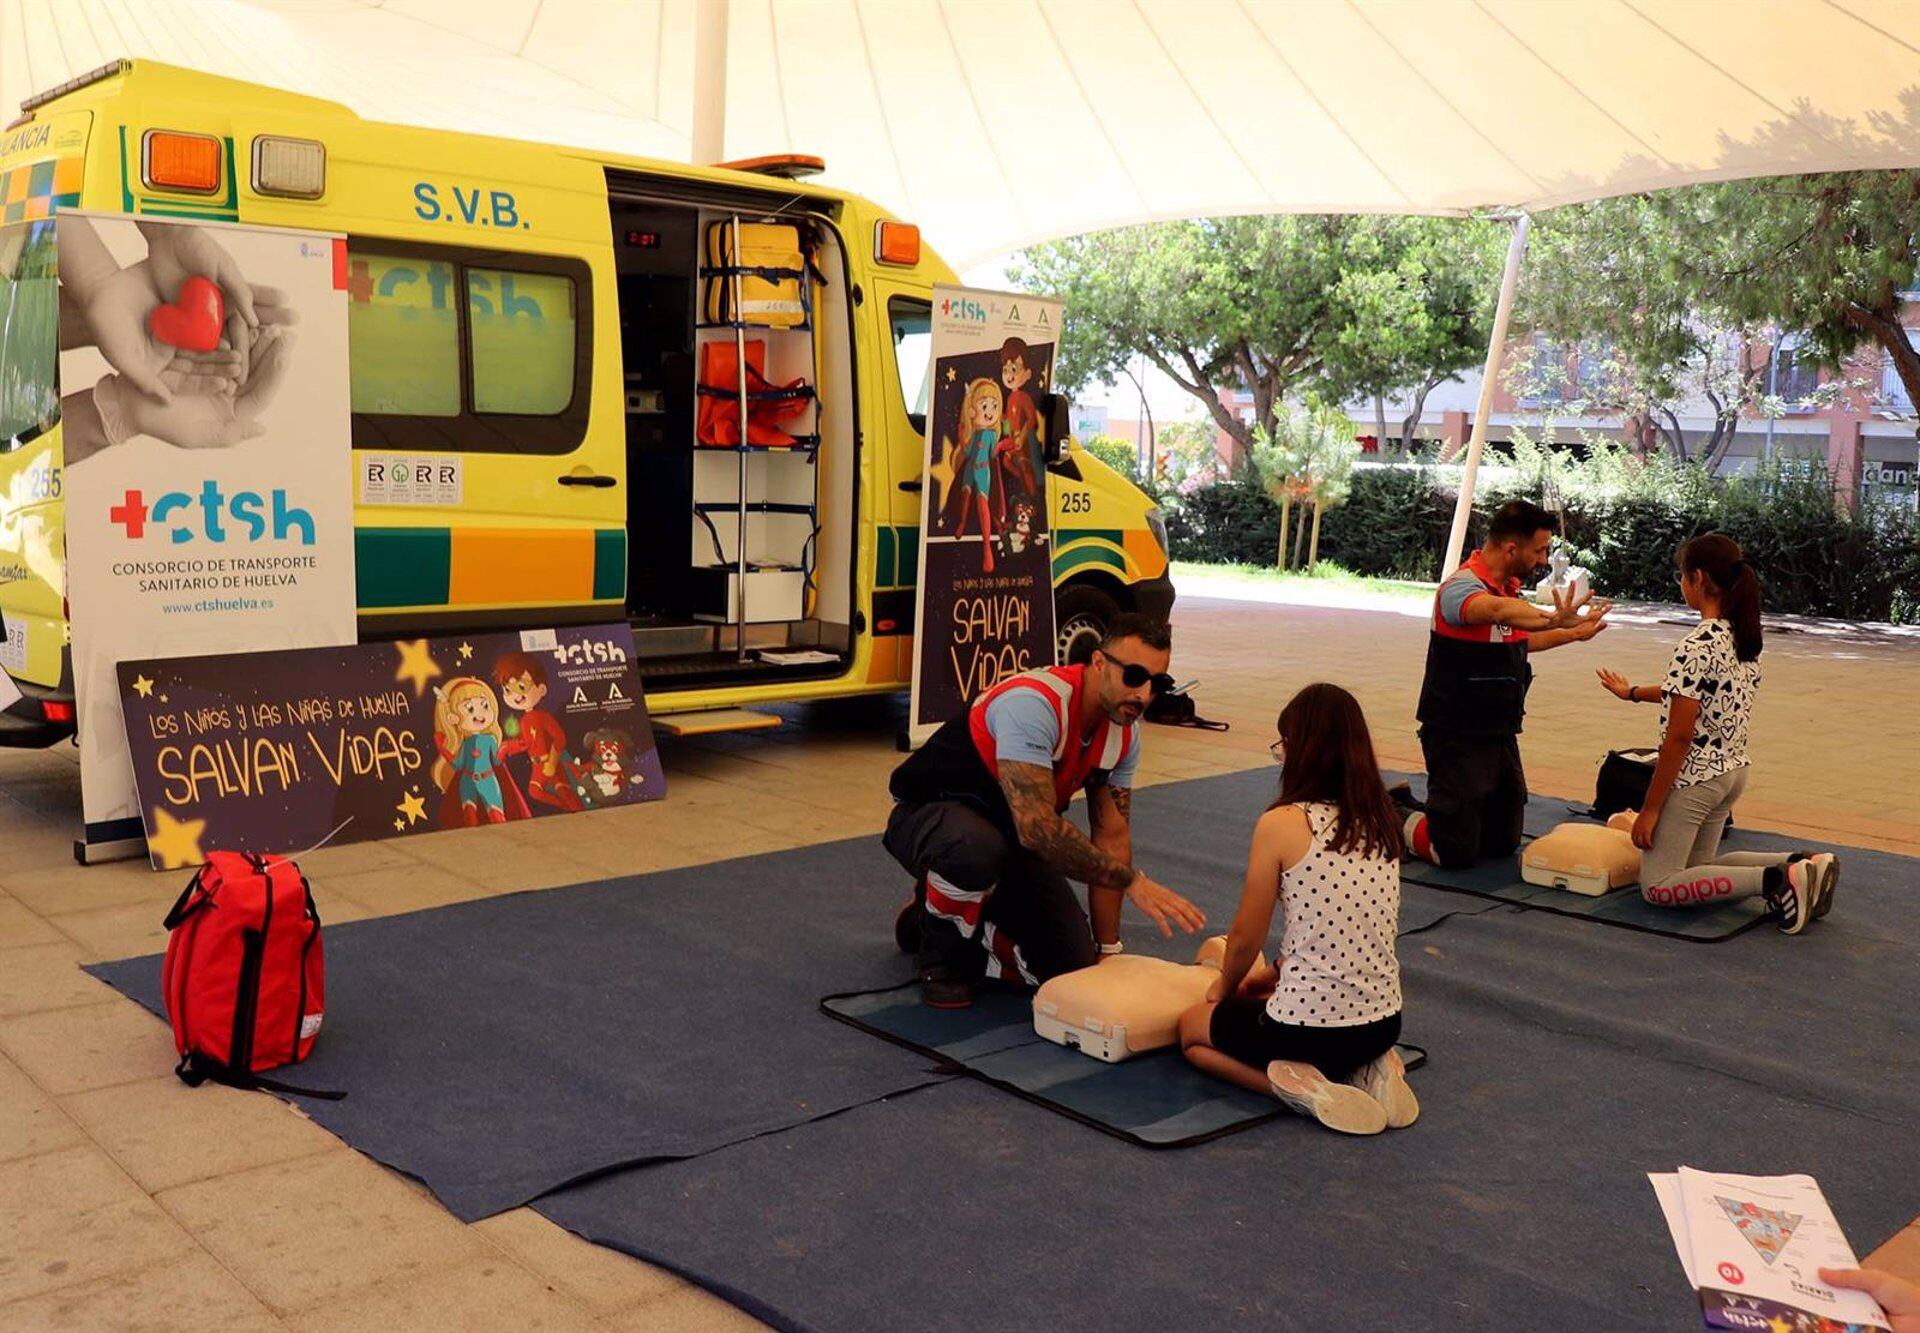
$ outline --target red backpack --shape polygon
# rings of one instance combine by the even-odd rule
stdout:
[[[323,1020],[324,970],[319,917],[307,880],[292,860],[216,850],[194,876],[164,921],[170,933],[162,974],[163,995],[181,1062],[175,1072],[191,1087],[209,1079],[234,1086],[271,1089],[334,1098],[341,1094],[314,1092],[255,1077],[258,1072],[301,1061],[310,1053]]]

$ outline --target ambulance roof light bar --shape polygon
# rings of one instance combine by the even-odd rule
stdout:
[[[39,107],[86,86],[126,73],[132,69],[132,61],[122,58],[102,65],[92,70],[25,99],[20,104],[22,113],[30,113]]]
[[[824,160],[816,156],[797,154],[774,154],[716,164],[722,169],[747,172],[795,180],[817,175],[824,171]]]

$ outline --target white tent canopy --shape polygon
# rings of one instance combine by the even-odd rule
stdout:
[[[0,108],[118,56],[145,56],[336,99],[369,117],[687,160],[696,131],[696,30],[725,37],[724,118],[717,157],[797,151],[825,158],[828,178],[920,222],[933,244],[960,269],[1036,240],[1153,218],[1274,211],[1450,212],[1485,206],[1530,207],[1708,179],[1841,168],[1920,166],[1920,4],[1910,0],[1096,0],[0,0]]]

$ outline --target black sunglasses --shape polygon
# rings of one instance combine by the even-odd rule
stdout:
[[[1162,697],[1174,689],[1175,681],[1170,673],[1151,673],[1144,665],[1125,662],[1102,650],[1102,656],[1120,668],[1122,682],[1129,689],[1137,689],[1144,685],[1150,685],[1152,697]]]

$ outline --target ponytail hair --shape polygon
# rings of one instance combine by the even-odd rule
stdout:
[[[1336,685],[1323,682],[1305,686],[1289,701],[1278,718],[1278,731],[1285,750],[1279,795],[1271,807],[1309,802],[1331,802],[1337,812],[1327,843],[1331,851],[1397,859],[1401,853],[1400,820],[1380,773],[1364,714],[1351,693]]]
[[[1761,620],[1762,592],[1759,580],[1738,543],[1724,534],[1710,533],[1693,538],[1679,547],[1678,560],[1683,574],[1703,573],[1717,595],[1725,618],[1730,622],[1738,660],[1746,663],[1757,659],[1762,650],[1763,633]]]

